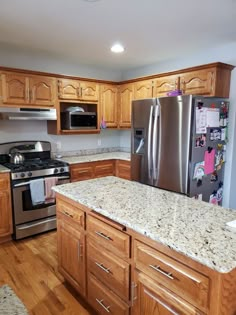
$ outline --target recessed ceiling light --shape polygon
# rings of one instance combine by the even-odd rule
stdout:
[[[124,47],[120,44],[116,43],[118,44],[114,44],[111,48],[111,51],[115,53],[120,53],[124,51]]]

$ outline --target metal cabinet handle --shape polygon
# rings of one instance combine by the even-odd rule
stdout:
[[[134,283],[136,282],[132,282],[131,287],[131,306],[135,305],[134,304],[134,302],[137,298],[137,296],[135,296],[135,289],[137,286],[138,285]]]
[[[101,232],[95,231],[96,234],[101,237],[105,239],[111,241],[109,240],[113,240],[108,236],[106,235]]]
[[[111,274],[110,269],[111,268],[106,268],[105,265],[104,267],[102,263],[95,262],[96,265],[105,272],[109,274],[110,272]]]
[[[161,270],[160,267],[161,266],[151,265],[150,263],[149,267],[150,267],[156,271],[167,277],[172,280],[174,280],[174,276],[173,278],[172,273],[169,272],[169,273],[166,272]]]
[[[106,306],[103,304],[103,300],[104,299],[100,300],[96,298],[97,304],[98,302],[100,306],[101,305],[109,314],[110,312],[109,310],[110,306]]]
[[[63,214],[71,218],[73,218],[73,215],[67,212],[68,211],[63,211]]]
[[[79,259],[83,257],[83,245],[82,245],[80,240],[78,240],[78,257]]]

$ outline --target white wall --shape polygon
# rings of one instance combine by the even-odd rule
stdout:
[[[64,136],[58,135],[51,135],[47,134],[47,123],[44,121],[0,121],[0,143],[18,141],[25,140],[39,140],[50,141],[52,145],[52,151],[56,153],[56,143],[59,142],[61,143],[61,147],[60,152],[71,151],[75,151],[94,149],[108,148],[115,147],[120,147],[120,142],[119,131],[115,130],[102,130],[100,134],[96,135],[68,135]],[[99,142],[101,143],[99,146]]]
[[[183,57],[175,60],[169,60],[161,63],[135,69],[129,71],[123,72],[122,79],[124,80],[142,76],[171,71],[180,69],[219,61],[226,63],[231,64],[236,66],[236,42],[221,46],[216,49],[207,50],[203,49],[201,53],[189,55],[183,55]],[[236,195],[235,191],[236,183],[236,139],[235,135],[236,101],[236,69],[234,69],[231,76],[230,99],[229,128],[229,141],[227,145],[227,162],[225,166],[224,191],[224,200],[223,202],[224,206],[236,209]],[[124,138],[122,141],[126,141]]]
[[[0,46],[0,66],[30,70],[40,71],[45,72],[49,72],[57,74],[69,75],[81,77],[107,80],[116,81],[120,81],[121,77],[121,71],[117,70],[115,71],[87,65],[82,65],[78,59],[78,63],[71,62],[62,58],[53,56],[42,52],[34,53],[22,50],[16,49],[11,46]]]

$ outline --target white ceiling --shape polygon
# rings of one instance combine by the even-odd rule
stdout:
[[[79,64],[115,69],[125,70],[160,62],[186,55],[195,53],[227,43],[236,41],[236,0],[105,0],[100,0],[96,2],[87,2],[83,0],[2,0],[0,4],[0,49],[6,47],[16,50],[43,54],[63,58]],[[123,54],[115,55],[110,52],[110,46],[119,40],[126,48]]]

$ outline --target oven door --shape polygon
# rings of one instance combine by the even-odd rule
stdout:
[[[49,203],[43,203],[36,205],[32,204],[30,189],[30,180],[26,180],[17,183],[13,183],[12,188],[13,204],[14,224],[15,238],[17,239],[49,230],[56,228],[56,209],[55,202]],[[58,178],[58,185],[70,182],[69,176],[62,176]]]

